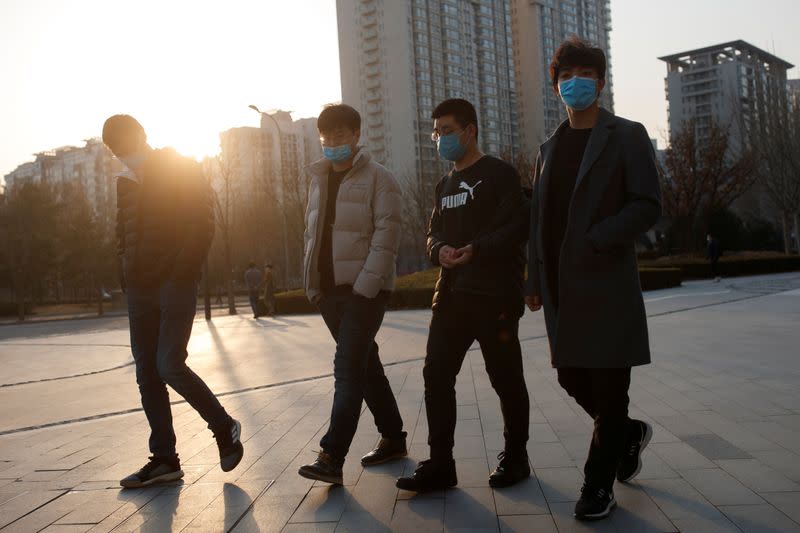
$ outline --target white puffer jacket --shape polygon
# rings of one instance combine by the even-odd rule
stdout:
[[[372,299],[382,290],[393,291],[395,279],[395,265],[400,239],[401,226],[402,198],[399,184],[389,170],[371,159],[370,154],[363,148],[359,148],[350,171],[343,177],[336,200],[336,216],[332,234],[332,250],[335,285],[352,285],[355,293]],[[333,163],[323,159],[305,168],[310,178],[309,196],[305,219],[306,226],[304,238],[304,286],[309,300],[315,302],[320,294],[319,249],[322,236],[328,187],[328,178]]]

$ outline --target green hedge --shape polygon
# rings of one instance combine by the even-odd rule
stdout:
[[[0,317],[17,317],[18,313],[18,304],[15,302],[0,302]],[[30,316],[32,307],[29,302],[25,302],[25,314]]]
[[[720,276],[727,277],[745,276],[785,272],[800,271],[800,256],[774,255],[775,256],[755,257],[723,257],[718,264],[718,271]],[[708,260],[699,259],[660,260],[646,263],[646,267],[665,267],[680,268],[683,279],[707,279],[712,277]]]
[[[435,277],[431,276],[430,270],[398,278],[397,288],[392,294],[388,307],[393,310],[412,309],[426,309],[430,307],[433,298]],[[640,279],[643,290],[654,290],[677,286],[681,285],[681,270],[677,268],[642,268],[640,272]],[[308,301],[303,291],[294,291],[276,294],[276,313],[281,314],[308,314],[317,312],[316,307]],[[417,282],[422,282],[422,286],[417,286]]]

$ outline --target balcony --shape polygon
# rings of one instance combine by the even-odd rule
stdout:
[[[384,138],[384,134],[382,130],[383,129],[370,129],[370,130],[368,134],[368,138],[372,141],[382,140]]]
[[[364,31],[363,36],[364,40],[372,40],[377,39],[378,35],[377,30],[375,29],[372,29]]]
[[[368,65],[373,65],[379,63],[380,59],[380,54],[376,53],[367,53],[365,59],[365,64]]]
[[[382,106],[375,104],[368,104],[367,107],[367,113],[371,115],[381,114],[383,111]]]
[[[367,15],[376,13],[376,6],[374,2],[368,1],[370,2],[362,2],[362,7],[361,12],[363,15]]]
[[[373,65],[371,66],[370,66],[365,69],[365,73],[367,77],[375,77],[380,75],[381,74],[381,70],[379,66],[377,65]]]
[[[374,13],[372,14],[363,16],[361,20],[362,26],[365,28],[371,28],[377,26],[377,17]]]
[[[364,51],[367,52],[377,51],[379,49],[379,45],[377,40],[369,40],[364,43],[363,48]]]
[[[366,100],[371,103],[379,102],[382,100],[382,96],[381,92],[377,91],[368,91],[366,96]]]
[[[381,86],[381,78],[379,77],[372,77],[367,79],[365,82],[365,87],[368,89],[379,89]]]

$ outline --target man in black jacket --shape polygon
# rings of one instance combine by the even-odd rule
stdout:
[[[203,381],[186,365],[187,347],[196,310],[197,284],[214,232],[212,192],[198,164],[170,150],[154,150],[147,144],[144,129],[134,118],[126,115],[114,115],[103,126],[103,142],[129,169],[117,179],[117,235],[122,287],[127,294],[132,349],[143,408],[151,429],[149,445],[152,456],[146,466],[120,481],[123,487],[135,488],[178,479],[183,476],[175,446],[176,442],[166,384],[170,386],[198,411],[214,434],[219,448],[221,468],[228,472],[237,466],[243,455],[240,423],[230,417]]]
[[[429,428],[430,459],[422,462],[412,476],[398,479],[397,486],[402,489],[420,492],[448,488],[458,484],[453,453],[456,418],[455,382],[468,348],[477,340],[480,344],[489,378],[500,399],[504,422],[505,449],[499,456],[499,464],[488,480],[493,487],[509,486],[530,476],[530,468],[526,447],[529,425],[529,400],[523,372],[518,326],[524,307],[523,298],[524,242],[526,238],[526,202],[517,171],[502,160],[482,154],[477,144],[478,126],[475,108],[467,100],[453,99],[442,102],[433,112],[434,126],[433,140],[437,142],[440,157],[454,162],[453,170],[443,178],[436,187],[436,201],[428,230],[428,250],[431,262],[442,267],[436,289],[424,368],[425,402]]]

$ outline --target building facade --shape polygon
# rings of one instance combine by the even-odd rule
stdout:
[[[701,142],[708,137],[712,123],[728,130],[730,151],[733,157],[749,147],[748,137],[758,131],[764,131],[771,127],[771,117],[784,114],[789,110],[787,71],[794,65],[742,40],[729,42],[661,57],[668,67],[665,82],[670,137],[674,137],[690,124],[694,124],[696,138]],[[741,216],[775,219],[775,211],[763,189],[758,184],[734,203],[733,208]]]
[[[420,180],[428,184],[433,183],[450,167],[439,159],[430,136],[433,127],[432,112],[437,103],[448,98],[466,98],[475,104],[480,124],[479,141],[483,149],[491,154],[515,156],[519,148],[516,91],[516,74],[514,69],[510,2],[489,0],[460,1],[456,0],[337,0],[337,10],[343,103],[355,106],[363,116],[362,139],[370,152],[393,172],[404,185],[409,186]]]
[[[77,185],[81,187],[89,204],[97,217],[109,223],[114,219],[116,200],[114,177],[125,168],[105,146],[100,139],[87,139],[83,147],[68,146],[42,152],[35,154],[35,161],[23,164],[5,176],[5,191],[8,196],[12,196],[16,188],[27,183],[42,183],[51,185],[57,189],[67,185]]]
[[[565,107],[553,88],[549,74],[549,65],[558,45],[575,34],[603,50],[607,59],[606,86],[600,98],[600,105],[613,112],[613,83],[610,48],[611,13],[609,0],[510,0],[514,41],[514,67],[516,71],[519,128],[521,150],[526,156],[535,155],[540,144],[567,118]]]

